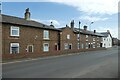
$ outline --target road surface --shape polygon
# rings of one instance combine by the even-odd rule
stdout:
[[[41,58],[36,60],[26,61],[13,63],[3,64],[3,72],[2,77],[5,78],[117,78],[118,76],[118,48],[114,47],[106,50],[95,51],[85,52],[83,52],[79,53],[81,54],[68,55],[59,57],[47,58],[41,59]]]

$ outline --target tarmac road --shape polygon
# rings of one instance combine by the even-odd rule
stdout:
[[[3,64],[3,72],[2,77],[5,78],[117,78],[118,76],[118,48],[116,47],[114,47],[106,50],[94,51],[86,52],[82,52],[79,54],[70,55],[58,57],[48,58],[34,60],[28,61],[19,62],[13,63]]]

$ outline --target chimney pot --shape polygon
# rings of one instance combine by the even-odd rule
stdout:
[[[70,24],[71,25],[71,29],[74,29],[74,20],[72,20]]]
[[[67,27],[68,27],[67,23],[66,26]]]
[[[94,30],[94,33],[96,33],[96,30]]]
[[[84,25],[84,29],[86,32],[87,28],[87,27],[88,26]]]
[[[110,32],[108,29],[107,32]]]
[[[53,22],[52,21],[50,26],[54,28]]]
[[[30,20],[30,15],[31,15],[29,11],[29,9],[28,7],[25,11],[24,17],[25,16],[24,18],[27,20]]]

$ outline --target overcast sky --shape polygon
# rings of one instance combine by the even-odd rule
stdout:
[[[20,17],[24,17],[24,13],[26,8],[30,8],[31,15],[31,19],[34,20],[50,25],[50,22],[53,21],[53,23],[56,27],[57,28],[64,27],[66,24],[69,25],[71,20],[75,20],[75,27],[78,27],[78,22],[81,21],[81,28],[83,28],[83,25],[87,25],[89,30],[95,30],[98,32],[104,32],[108,30],[110,30],[111,33],[113,37],[118,37],[118,1],[120,0],[26,0],[26,3],[25,0],[19,0],[19,2],[16,2],[16,0],[4,0],[2,4],[2,12],[3,14],[15,16]],[[91,22],[95,22],[94,23],[90,25]]]

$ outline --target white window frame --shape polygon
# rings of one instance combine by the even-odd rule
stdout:
[[[20,32],[19,27],[11,26],[10,32],[10,36],[14,36],[19,37],[20,35],[19,36]],[[13,29],[14,30],[17,30],[18,32],[18,34],[16,35],[12,34]]]
[[[86,43],[86,49],[88,49],[89,45],[90,44]]]
[[[13,45],[17,45],[18,47],[18,53],[15,54],[18,54],[19,52],[19,47],[20,49],[19,43],[10,43],[10,54],[14,54],[12,52],[12,47]]]
[[[83,50],[84,48],[84,44],[82,42],[81,47]]]
[[[95,48],[95,42],[93,42],[93,48]]]
[[[77,49],[80,49],[80,43],[78,41],[77,45]]]
[[[64,43],[64,47],[65,51],[67,49],[69,49],[68,43]]]
[[[95,41],[95,38],[93,36],[93,41]]]
[[[67,37],[67,39],[70,39],[70,34],[68,34]]]
[[[43,51],[45,52],[49,52],[49,43],[44,43],[43,44]],[[45,50],[45,45],[47,44],[48,46],[48,50]]]
[[[100,43],[97,43],[97,47],[100,47]]]
[[[86,41],[88,41],[88,35],[86,35]]]
[[[86,35],[86,38],[88,38],[88,35]]]
[[[79,42],[80,38],[80,34],[77,34],[77,39]]]
[[[29,47],[32,46],[32,52],[29,53],[33,53],[34,51],[34,46],[32,45],[28,45],[27,48],[27,52],[29,52]]]
[[[43,39],[49,39],[49,31],[48,30],[44,30],[43,33]],[[47,33],[47,37],[46,35]]]

